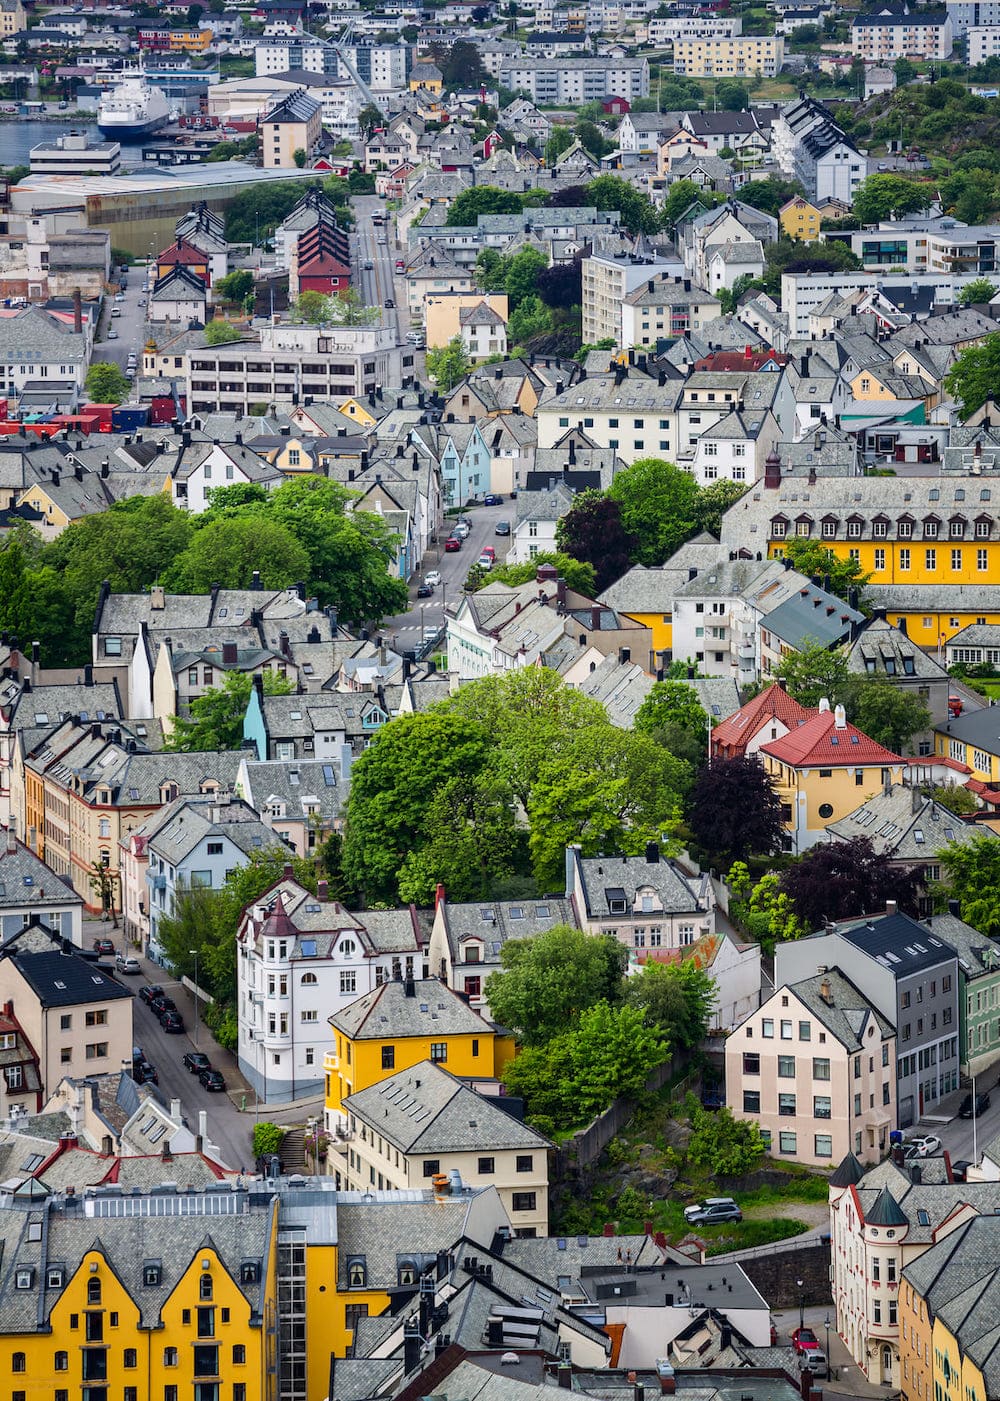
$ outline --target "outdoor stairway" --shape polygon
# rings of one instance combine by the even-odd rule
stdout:
[[[301,1174],[307,1172],[304,1149],[305,1127],[291,1127],[285,1132],[280,1151],[281,1168],[284,1175]]]

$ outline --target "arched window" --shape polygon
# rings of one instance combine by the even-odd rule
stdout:
[[[102,1299],[102,1288],[100,1279],[91,1277],[87,1282],[87,1300],[88,1304],[100,1304]]]
[[[301,982],[303,986],[308,985],[316,985],[318,981],[317,975],[311,972],[307,972],[302,977]]]
[[[212,1300],[213,1296],[213,1282],[211,1274],[207,1272],[203,1272],[200,1276],[199,1288],[201,1300]]]
[[[366,1264],[364,1259],[354,1259],[348,1262],[348,1269],[349,1287],[354,1288],[362,1288],[366,1286]]]

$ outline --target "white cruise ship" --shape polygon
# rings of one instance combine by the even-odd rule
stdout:
[[[98,106],[97,126],[102,135],[124,142],[140,140],[165,126],[173,116],[166,97],[160,89],[148,83],[143,72],[139,70],[127,75],[122,83],[103,95]]]

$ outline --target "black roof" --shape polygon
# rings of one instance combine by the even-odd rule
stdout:
[[[838,925],[838,934],[877,961],[898,979],[957,957],[955,950],[926,927],[905,914],[898,913],[874,917],[847,925]]]
[[[837,1187],[848,1187],[860,1181],[865,1174],[865,1170],[860,1162],[852,1152],[848,1152],[829,1179],[830,1186]]]
[[[70,946],[66,952],[60,951],[12,954],[11,959],[15,967],[36,994],[43,1007],[66,1006],[132,997],[131,992],[90,962],[84,959]]]

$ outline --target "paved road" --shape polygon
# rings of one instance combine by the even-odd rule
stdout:
[[[958,1107],[968,1090],[961,1090],[943,1101],[943,1107],[924,1116],[918,1129],[907,1133],[908,1138],[917,1133],[932,1133],[937,1135],[953,1160],[978,1161],[984,1146],[1000,1134],[1000,1088],[997,1083],[1000,1066],[996,1065],[976,1078],[977,1094],[990,1093],[991,1105],[973,1125],[973,1120],[956,1118]]]
[[[129,352],[134,350],[141,365],[141,355],[147,336],[146,310],[138,305],[146,296],[142,289],[146,274],[144,265],[138,265],[128,270],[125,300],[119,303],[111,297],[106,297],[99,323],[93,358],[94,362],[114,362],[125,372]],[[111,317],[113,308],[121,311],[121,317]],[[109,340],[107,333],[113,329],[118,337]],[[116,283],[120,275],[116,271],[114,278]]]
[[[387,224],[376,227],[371,221],[375,213],[385,214],[385,201],[373,195],[356,197],[352,204],[356,221],[351,237],[353,266],[357,269],[358,292],[367,305],[379,308],[382,314],[382,324],[396,329],[401,341],[410,326],[405,303],[396,292],[403,292],[402,279],[397,287],[395,259],[404,255],[395,242],[395,221],[391,214],[387,215]],[[385,307],[385,300],[394,300],[394,308]],[[368,261],[373,265],[370,269],[364,266]]]
[[[410,591],[411,607],[407,613],[385,620],[382,629],[393,637],[395,646],[408,650],[419,644],[424,627],[443,626],[443,610],[446,603],[456,604],[469,570],[486,544],[495,547],[498,562],[505,560],[512,538],[494,535],[497,520],[506,519],[513,525],[517,502],[507,497],[500,506],[474,508],[465,513],[473,529],[458,553],[444,553],[443,543],[449,532],[451,518],[447,518],[440,532],[440,559],[432,553],[424,560],[423,573],[438,568],[443,581],[430,599],[416,599],[417,577],[412,581]]]

